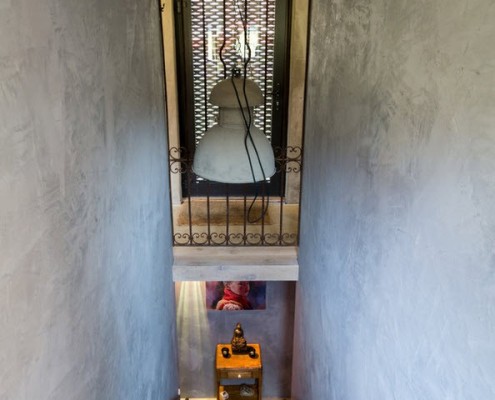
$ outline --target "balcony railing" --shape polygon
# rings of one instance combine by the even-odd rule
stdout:
[[[170,148],[169,156],[170,174],[182,174],[183,192],[182,202],[173,206],[173,230],[174,246],[297,246],[299,227],[299,192],[302,164],[302,149],[298,147],[279,148],[275,150],[277,172],[281,173],[282,193],[276,196],[270,195],[268,185],[264,183],[259,184],[257,196],[252,193],[253,185],[223,184],[207,181],[195,175],[192,169],[192,155],[185,148]],[[194,195],[194,187],[199,180],[204,191],[201,196]]]

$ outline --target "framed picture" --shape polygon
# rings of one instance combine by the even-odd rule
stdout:
[[[208,310],[227,311],[254,310],[266,310],[266,281],[211,281],[206,283],[206,306]]]

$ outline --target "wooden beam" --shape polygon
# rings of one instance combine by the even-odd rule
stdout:
[[[291,247],[204,247],[174,247],[173,281],[200,281],[235,280],[288,281],[297,281],[298,275],[297,247]]]

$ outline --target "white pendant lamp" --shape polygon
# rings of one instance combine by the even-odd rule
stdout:
[[[273,151],[270,143],[262,131],[255,127],[250,120],[255,106],[263,104],[264,100],[261,90],[254,81],[245,78],[233,77],[221,81],[213,89],[209,101],[220,108],[219,113],[218,124],[207,130],[196,148],[193,164],[193,170],[195,174],[208,180],[225,183],[251,183],[265,180],[273,175],[276,171]]]

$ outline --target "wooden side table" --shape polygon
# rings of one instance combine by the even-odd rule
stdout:
[[[260,344],[251,344],[247,345],[254,348],[256,352],[256,358],[252,358],[247,354],[232,354],[231,344],[217,344],[216,351],[216,369],[217,391],[217,400],[223,400],[221,393],[226,390],[229,394],[229,400],[262,400],[262,362]],[[254,396],[241,396],[241,391],[242,381],[235,385],[223,385],[221,381],[226,379],[231,380],[241,380],[254,379],[254,385],[248,384],[254,391]],[[229,348],[230,358],[223,357],[221,349],[224,347]]]

